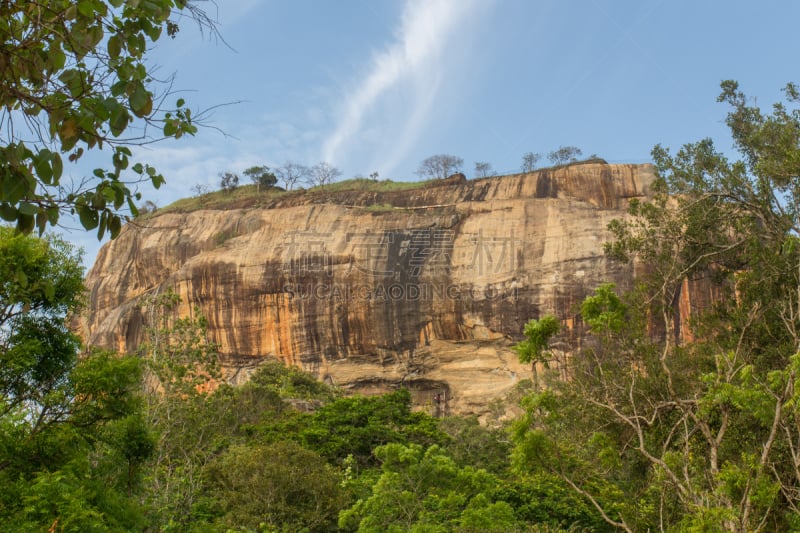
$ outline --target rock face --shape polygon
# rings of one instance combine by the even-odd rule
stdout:
[[[561,340],[576,346],[583,330],[575,321],[576,305],[599,284],[610,280],[626,287],[633,278],[632,268],[604,258],[602,246],[609,237],[605,226],[614,218],[624,217],[629,199],[646,197],[654,174],[650,165],[581,164],[523,174],[469,181],[446,180],[422,189],[404,191],[289,194],[260,207],[166,213],[124,228],[119,237],[103,247],[87,279],[91,301],[80,325],[87,343],[132,352],[143,335],[143,318],[136,304],[141,296],[172,288],[182,296],[182,314],[198,306],[208,319],[211,339],[220,345],[230,378],[235,381],[261,358],[272,356],[315,373],[319,378],[363,392],[386,390],[402,383],[413,391],[417,402],[437,412],[484,412],[489,401],[508,392],[519,379],[530,376],[530,367],[518,363],[511,346],[528,320],[552,312],[569,325]]]

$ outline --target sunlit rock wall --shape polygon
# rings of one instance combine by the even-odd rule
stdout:
[[[633,269],[605,258],[602,244],[610,238],[605,226],[613,219],[623,217],[630,198],[646,198],[653,177],[650,165],[579,164],[549,170],[463,182],[453,180],[416,190],[388,192],[356,192],[291,194],[260,206],[163,214],[124,228],[119,237],[103,247],[87,279],[91,299],[81,325],[87,343],[132,352],[143,335],[143,319],[136,303],[140,297],[173,287],[183,297],[181,312],[187,315],[196,304],[208,319],[211,339],[220,345],[231,379],[239,379],[262,358],[275,357],[315,373],[321,379],[365,392],[385,390],[403,383],[413,390],[418,403],[435,411],[482,412],[491,399],[500,397],[531,372],[509,348],[527,320],[552,312],[568,323],[562,341],[578,345],[583,329],[575,322],[576,305],[600,283],[610,281],[629,287]]]

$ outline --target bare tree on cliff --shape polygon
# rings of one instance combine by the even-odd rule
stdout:
[[[323,186],[333,182],[337,178],[343,174],[338,168],[333,166],[326,162],[321,162],[311,167],[311,168],[308,174],[308,178],[310,186]]]
[[[153,213],[157,211],[158,207],[156,203],[150,200],[146,200],[142,205],[138,207],[138,215],[143,215]]]
[[[303,165],[289,161],[287,161],[281,166],[273,169],[274,173],[283,184],[286,190],[292,190],[299,181],[304,180],[309,175],[310,169]]]
[[[195,196],[201,196],[207,194],[211,192],[209,186],[205,184],[198,183],[192,186],[190,190],[194,193]]]
[[[521,169],[523,173],[531,172],[535,169],[537,164],[541,157],[540,153],[526,152],[522,157],[522,162]]]
[[[555,165],[568,164],[566,163],[576,162],[582,154],[582,150],[574,146],[562,146],[558,149],[548,153],[548,160]]]
[[[230,193],[234,191],[238,187],[239,183],[239,177],[237,174],[230,172],[220,173],[220,186],[223,191]]]
[[[421,162],[416,174],[424,178],[433,179],[444,179],[454,173],[461,171],[464,162],[462,158],[453,155],[445,154],[438,154],[427,158]]]
[[[492,168],[490,163],[486,162],[475,162],[475,178],[483,178],[495,175],[495,173]]]

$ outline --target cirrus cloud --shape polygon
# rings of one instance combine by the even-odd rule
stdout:
[[[344,96],[344,100],[338,111],[338,121],[332,132],[323,141],[321,155],[323,160],[341,162],[357,143],[370,138],[376,127],[370,120],[379,112],[376,108],[382,105],[389,109],[395,134],[391,135],[391,148],[382,148],[380,165],[383,171],[390,171],[406,154],[422,129],[432,120],[432,111],[450,63],[448,52],[460,28],[478,15],[480,9],[491,4],[491,0],[408,0],[403,11],[395,40],[383,51],[375,55],[367,72],[353,83],[356,88]]]

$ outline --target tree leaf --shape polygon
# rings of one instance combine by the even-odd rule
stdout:
[[[86,205],[81,205],[77,207],[77,210],[81,224],[86,230],[90,230],[95,228],[98,224],[98,216],[97,211]]]
[[[33,216],[20,213],[17,219],[16,231],[23,234],[28,234],[34,229],[35,223]]]
[[[77,4],[77,9],[80,14],[88,18],[93,16],[95,11],[94,7],[94,3],[90,0],[79,0]]]
[[[4,202],[0,204],[0,217],[4,220],[9,222],[13,222],[17,220],[18,214],[18,210],[13,206]]]
[[[63,173],[63,163],[60,154],[56,153],[51,153],[52,177],[52,181],[53,185],[57,185],[60,181],[60,179]]]
[[[152,96],[145,88],[143,84],[138,84],[135,89],[129,100],[132,111],[139,117],[144,117],[150,114],[152,110]]]
[[[119,235],[121,228],[121,218],[117,215],[115,215],[110,218],[109,223],[109,231],[112,239],[114,239]]]
[[[38,208],[36,205],[26,202],[19,203],[18,212],[25,215],[36,215],[38,212]]]
[[[112,59],[119,57],[121,50],[121,40],[118,35],[112,35],[108,40],[107,47],[109,55]]]
[[[33,158],[34,167],[39,178],[42,181],[47,185],[52,184],[53,172],[51,165],[51,151],[44,149],[37,154]]]
[[[28,195],[31,191],[25,176],[12,173],[4,177],[2,185],[2,191],[3,199],[11,204],[16,204],[23,198]]]

